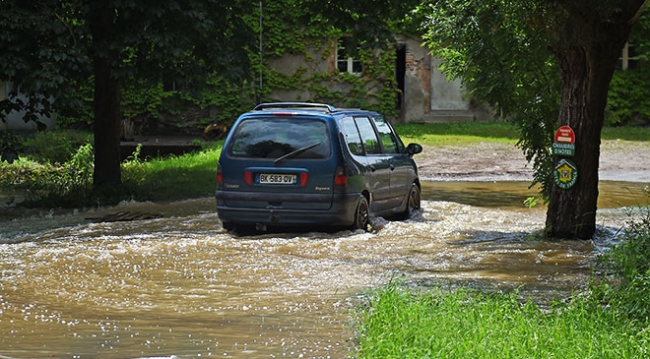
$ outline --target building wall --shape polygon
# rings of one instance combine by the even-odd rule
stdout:
[[[406,48],[406,66],[404,91],[405,103],[404,109],[405,113],[403,117],[405,122],[448,122],[485,121],[492,119],[492,112],[485,106],[473,104],[464,91],[460,80],[449,81],[439,68],[441,64],[440,60],[433,58],[422,44],[421,39],[402,37],[398,39]]]
[[[23,131],[37,131],[37,123],[33,121],[25,122],[23,119],[27,111],[14,112],[7,114],[5,122],[0,121],[0,129]],[[12,83],[0,83],[0,100],[7,99],[8,94],[12,89]],[[46,129],[54,129],[54,116],[48,117],[38,115],[38,121],[46,125]],[[25,101],[29,99],[23,94],[19,93],[18,99]]]
[[[431,110],[457,110],[466,111],[470,109],[470,105],[469,101],[463,93],[462,83],[459,79],[448,81],[444,73],[439,70],[441,63],[440,59],[433,58],[430,65],[431,67],[431,78],[430,82],[431,94]]]
[[[440,61],[432,57],[422,43],[421,39],[398,35],[397,48],[405,50],[404,64],[395,64],[396,71],[402,65],[404,69],[403,94],[404,98],[399,120],[405,122],[450,122],[483,120],[490,117],[489,112],[472,105],[471,101],[464,94],[460,80],[449,81],[439,69]],[[310,92],[308,81],[312,73],[332,73],[337,70],[335,51],[329,51],[328,44],[324,42],[321,46],[307,48],[307,54],[287,54],[282,57],[268,60],[270,68],[286,76],[299,76],[305,81],[305,85],[290,89],[275,88],[263,100],[268,101],[314,101],[315,94]],[[331,82],[319,85],[327,87],[330,92],[344,94],[351,89],[349,84]],[[368,101],[382,89],[382,80],[368,81],[367,87]],[[331,103],[337,107],[344,104]],[[399,51],[394,49],[388,51]]]

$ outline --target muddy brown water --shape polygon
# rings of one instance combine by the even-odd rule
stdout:
[[[112,208],[60,215],[45,215],[0,223],[0,357],[17,358],[185,358],[208,357],[254,358],[346,358],[355,350],[355,310],[367,300],[367,291],[397,278],[412,286],[471,285],[506,290],[517,287],[538,296],[561,295],[584,285],[595,257],[614,242],[615,235],[634,214],[636,206],[647,204],[642,183],[602,182],[598,216],[599,234],[593,241],[545,241],[537,237],[546,216],[543,206],[527,210],[521,203],[536,192],[523,182],[428,182],[423,185],[423,212],[408,221],[396,222],[374,219],[377,231],[371,233],[342,231],[334,233],[310,232],[269,233],[239,238],[223,231],[214,210],[214,200],[209,198],[166,204],[128,203]],[[127,222],[93,223],[85,218],[98,217],[117,211],[156,213],[163,218]]]

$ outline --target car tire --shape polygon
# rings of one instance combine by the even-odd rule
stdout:
[[[408,195],[407,200],[406,208],[401,217],[401,219],[405,220],[410,218],[414,212],[420,210],[421,206],[421,191],[419,186],[414,183],[412,185]]]
[[[368,231],[369,223],[370,222],[369,215],[369,206],[368,202],[366,198],[362,196],[357,206],[355,213],[355,220],[353,225],[353,229],[363,229],[364,231]]]
[[[235,224],[231,222],[229,222],[225,221],[227,222],[222,222],[222,228],[229,232],[234,230],[235,228]]]

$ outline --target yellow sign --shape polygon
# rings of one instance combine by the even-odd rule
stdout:
[[[556,184],[559,187],[563,189],[568,189],[574,186],[577,181],[578,176],[578,172],[577,167],[573,162],[567,159],[561,159],[555,167],[553,174],[554,180]]]

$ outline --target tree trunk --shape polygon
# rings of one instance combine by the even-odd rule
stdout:
[[[93,107],[94,115],[94,131],[95,151],[94,190],[107,187],[121,186],[120,149],[120,87],[119,82],[113,75],[113,66],[111,60],[115,61],[119,55],[110,51],[113,29],[113,18],[115,11],[109,6],[107,1],[101,0],[90,1],[89,21],[92,37],[92,54],[94,78],[95,79]]]
[[[580,36],[586,40],[580,44],[575,43],[555,52],[559,64],[562,82],[562,97],[559,115],[559,126],[570,126],[575,132],[575,154],[571,159],[577,167],[577,182],[570,188],[564,189],[554,183],[551,189],[547,213],[545,233],[548,237],[570,239],[592,239],[596,229],[596,215],[598,195],[598,174],[601,132],[604,122],[605,109],[609,84],[616,67],[617,60],[629,35],[631,25],[626,22],[617,24],[594,24],[588,28],[582,27]],[[556,165],[562,157],[555,157]]]

